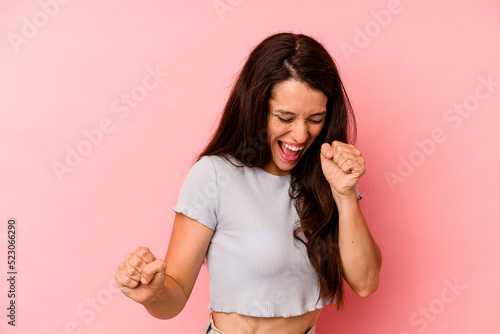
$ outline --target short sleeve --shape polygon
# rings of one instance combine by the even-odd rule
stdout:
[[[364,196],[360,194],[358,188],[357,184],[356,186],[355,184],[354,188],[356,195],[356,197],[358,201],[362,199],[363,197]]]
[[[173,210],[183,214],[214,230],[217,225],[217,218],[216,214],[217,202],[217,180],[215,167],[210,157],[205,156],[195,163],[187,175],[183,183],[178,199],[177,203]]]

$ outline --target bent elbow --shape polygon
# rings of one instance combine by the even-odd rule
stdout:
[[[363,298],[366,298],[370,296],[376,289],[371,290],[367,289],[366,290],[356,291],[357,295]]]
[[[355,291],[357,295],[363,298],[366,298],[373,294],[378,288],[378,279],[377,279],[369,283],[364,287]]]

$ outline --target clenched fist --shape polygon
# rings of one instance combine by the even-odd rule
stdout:
[[[126,255],[125,260],[119,264],[119,268],[115,276],[118,286],[125,295],[135,301],[141,304],[152,300],[160,291],[165,289],[166,265],[164,261],[156,258],[148,248],[144,247],[138,247],[135,251]]]
[[[321,160],[322,170],[325,177],[330,184],[332,191],[339,195],[345,195],[354,194],[354,187],[358,182],[360,178],[366,171],[365,162],[360,151],[356,149],[353,145],[344,143],[339,141],[335,141],[330,144],[326,143],[322,145],[320,154]]]

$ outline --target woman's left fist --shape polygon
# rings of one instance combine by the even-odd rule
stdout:
[[[332,144],[324,143],[321,147],[321,151],[320,155],[323,174],[329,183],[333,191],[337,192],[340,195],[348,195],[354,193],[354,187],[358,182],[360,178],[365,172],[365,163],[360,151],[356,149],[353,145],[344,143],[339,141],[333,141]]]

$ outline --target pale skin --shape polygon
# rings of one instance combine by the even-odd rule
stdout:
[[[178,315],[184,307],[191,293],[209,246],[214,231],[186,216],[176,213],[172,232],[165,259],[157,259],[147,247],[139,247],[133,252],[126,255],[125,261],[121,263],[115,277],[118,285],[125,295],[143,305],[152,316],[162,319],[169,319]],[[321,160],[323,173],[330,184],[334,200],[339,210],[339,244],[345,280],[356,294],[362,297],[368,297],[377,289],[381,257],[380,250],[371,235],[356,198],[354,188],[365,171],[365,163],[360,152],[354,146],[335,141],[331,143],[324,143],[321,148]],[[272,162],[262,169],[272,174],[287,175],[298,162],[280,153],[280,146],[282,142],[297,148],[302,147],[300,154],[304,153],[323,129],[327,98],[322,92],[313,90],[303,83],[291,80],[287,80],[276,85],[271,99],[268,125],[269,143],[273,157]],[[243,334],[303,334],[315,324],[322,310],[318,309],[296,317],[282,318],[260,318],[231,313],[213,312],[214,321],[217,328],[226,333]]]

